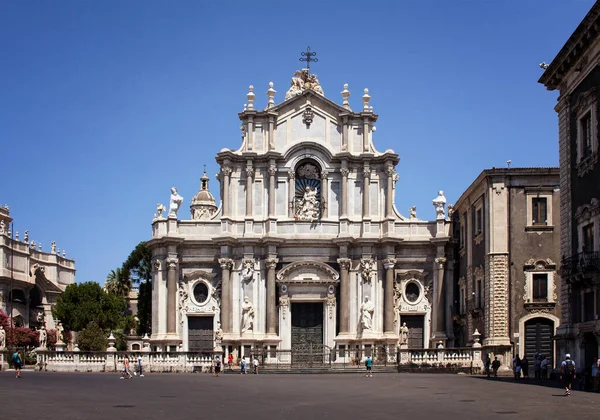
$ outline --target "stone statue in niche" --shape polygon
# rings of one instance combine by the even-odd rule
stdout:
[[[241,333],[253,331],[254,313],[254,308],[247,295],[244,299],[244,302],[242,306],[242,318]]]
[[[47,333],[44,326],[42,326],[39,330],[39,347],[43,349],[45,349],[47,346]]]
[[[373,322],[374,304],[370,301],[368,296],[365,296],[364,301],[361,305],[360,309],[361,315],[361,325],[363,330],[373,330]]]
[[[214,335],[215,333],[214,339],[215,343],[215,347],[220,350],[222,347],[223,333],[220,322],[217,325],[217,330],[216,328]]]
[[[313,221],[318,219],[319,213],[319,203],[317,199],[317,189],[310,186],[306,185],[302,199],[297,199],[296,206],[296,220],[304,220]]]
[[[407,326],[406,322],[404,322],[401,327],[400,330],[400,345],[407,345],[408,343],[409,329]]]
[[[172,187],[171,190],[170,204],[169,211],[169,216],[173,216],[177,217],[177,214],[181,205],[183,201],[183,197],[179,195],[177,189],[174,187]]]
[[[6,331],[5,331],[3,326],[0,325],[0,349],[5,349],[6,345]]]

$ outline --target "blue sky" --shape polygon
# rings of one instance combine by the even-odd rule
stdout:
[[[340,103],[343,83],[350,84],[351,104],[358,109],[363,88],[369,87],[375,112],[379,114],[375,143],[380,152],[392,147],[401,157],[396,205],[406,215],[408,206],[417,205],[419,218],[434,219],[433,199],[441,188],[452,204],[484,168],[503,167],[509,158],[514,166],[557,166],[557,120],[553,109],[557,95],[538,84],[540,61],[550,62],[594,3],[590,0],[406,1],[241,2],[175,1],[9,1],[0,2],[0,139],[3,173],[0,189],[0,203],[9,205],[21,238],[25,230],[48,251],[52,239],[76,261],[78,281],[103,281],[110,270],[119,266],[138,242],[150,238],[151,220],[158,202],[168,204],[170,187],[174,185],[185,198],[183,216],[188,214],[189,201],[197,191],[204,163],[211,177],[211,191],[218,196],[214,155],[224,147],[236,149],[240,144],[238,112],[242,110],[249,84],[254,84],[259,107],[265,106],[268,83],[274,81],[280,103],[299,64],[299,54],[310,44],[320,61],[313,66],[328,98]]]

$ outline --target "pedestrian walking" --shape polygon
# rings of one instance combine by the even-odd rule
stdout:
[[[592,370],[593,387],[593,391],[597,393],[600,380],[600,360],[596,357],[595,357],[593,362],[591,372]]]
[[[233,361],[233,355],[230,353],[228,356],[227,362],[229,370],[232,371]]]
[[[487,378],[490,378],[491,372],[490,368],[491,366],[491,361],[489,355],[486,357],[485,366],[485,370]]]
[[[19,352],[20,351],[16,351],[13,355],[13,362],[15,370],[15,378],[21,378],[21,370],[23,363],[23,358]]]
[[[219,356],[216,356],[215,360],[214,361],[214,371],[213,376],[219,377],[219,376],[221,369],[221,361]]]
[[[259,364],[258,359],[256,356],[253,361],[254,373],[254,374],[258,374],[258,368]]]
[[[516,381],[520,379],[521,373],[521,360],[519,356],[517,355],[513,360],[513,364],[514,380]]]
[[[546,382],[548,370],[548,360],[544,355],[540,355],[541,359],[540,368],[540,374],[542,383]]]
[[[534,357],[534,375],[536,380],[540,380],[541,378],[541,355],[538,353],[536,353]]]
[[[492,366],[494,377],[495,378],[497,378],[497,373],[499,368],[501,364],[496,355],[495,358],[493,362],[492,361]]]
[[[245,358],[242,357],[240,361],[241,374],[247,374],[246,363]]]
[[[529,371],[529,362],[527,358],[526,353],[521,361],[521,365],[522,369],[523,377],[528,379],[529,377],[528,373]]]
[[[130,372],[130,361],[128,356],[124,355],[123,360],[123,364],[121,376],[120,380],[121,379],[130,379],[133,377]]]
[[[137,359],[137,368],[140,377],[144,377],[143,370],[143,361],[141,355],[139,355]]]
[[[565,359],[561,364],[561,379],[565,388],[565,396],[569,396],[571,394],[572,386],[572,382],[576,377],[576,366],[575,362],[570,359],[570,354],[566,354]]]
[[[372,367],[373,361],[371,356],[367,356],[366,360],[365,361],[366,373],[366,377],[372,377]]]

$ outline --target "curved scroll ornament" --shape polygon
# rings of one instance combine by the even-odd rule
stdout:
[[[242,281],[247,282],[253,279],[254,274],[255,270],[255,260],[251,259],[244,259],[242,263],[243,268],[241,272],[241,277]]]
[[[361,259],[360,264],[360,271],[364,282],[370,283],[375,269],[375,263],[373,259]]]
[[[184,322],[184,316],[187,312],[188,309],[187,302],[189,298],[189,295],[187,291],[187,285],[183,282],[179,282],[178,292],[179,298],[178,307],[180,324],[183,328]]]
[[[327,298],[326,302],[328,309],[329,319],[333,319],[333,314],[335,309],[336,303],[336,299],[335,294],[329,294],[328,293]]]
[[[286,319],[286,315],[290,300],[289,301],[289,296],[285,295],[279,297],[279,305],[282,311],[282,316],[284,320]]]
[[[395,329],[396,328],[398,324],[400,317],[400,307],[402,295],[402,288],[400,283],[396,282],[394,285],[394,295],[393,299],[394,305],[394,319],[393,323]]]

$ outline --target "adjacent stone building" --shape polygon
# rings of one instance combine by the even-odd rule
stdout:
[[[600,5],[597,1],[549,66],[542,62],[545,72],[539,80],[549,90],[559,90],[558,103],[554,109],[558,114],[560,159],[561,217],[561,276],[563,280],[560,295],[562,310],[561,326],[557,333],[557,341],[561,358],[567,352],[581,365],[590,366],[599,353],[600,315],[600,170],[598,155],[600,132],[599,120],[600,86]]]
[[[289,362],[295,353],[336,349],[340,355],[352,348],[367,351],[377,345],[389,349],[391,359],[397,344],[419,348],[453,343],[451,314],[453,269],[449,233],[450,222],[445,213],[445,198],[441,190],[426,213],[436,216],[432,222],[418,219],[415,207],[404,217],[395,207],[398,155],[391,150],[377,151],[374,140],[376,118],[367,88],[357,109],[351,109],[347,84],[341,92],[341,106],[326,97],[315,75],[306,69],[296,72],[283,102],[276,104],[273,83],[268,86],[265,105],[259,109],[252,85],[240,116],[242,144],[234,149],[225,148],[217,155],[220,204],[211,195],[206,174],[201,179],[201,190],[191,202],[189,216],[182,215],[183,199],[173,187],[169,211],[161,204],[152,223],[152,238],[147,242],[152,250],[154,270],[152,349],[157,351],[222,349],[228,354],[245,355],[254,350],[268,350],[268,361]],[[399,327],[406,322],[410,332],[405,342],[400,343]]]
[[[35,328],[45,325],[49,330],[56,327],[51,312],[51,308],[59,294],[63,292],[67,285],[75,282],[75,271],[74,260],[66,258],[64,249],[62,255],[54,242],[50,246],[50,252],[44,252],[41,244],[29,239],[29,232],[25,231],[20,238],[18,232],[10,232],[12,220],[8,206],[0,207],[0,285],[0,309],[10,316],[12,306],[12,313],[14,325]]]
[[[527,355],[532,363],[535,353],[543,353],[552,363],[555,359],[554,335],[560,324],[560,307],[558,303],[560,280],[556,270],[559,257],[560,220],[559,215],[559,168],[494,168],[482,172],[456,202],[453,215],[453,226],[456,264],[455,269],[455,300],[453,315],[456,343],[460,346],[471,345],[472,330],[477,329],[481,334],[482,342],[487,351],[508,360],[514,355]]]

